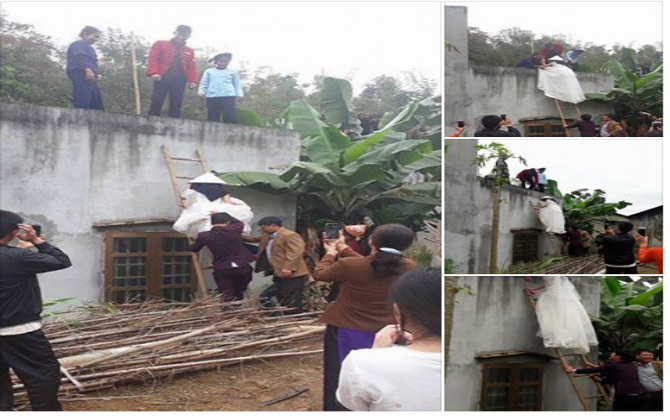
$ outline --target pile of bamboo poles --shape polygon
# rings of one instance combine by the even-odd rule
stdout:
[[[250,300],[221,304],[215,296],[194,302],[179,303],[159,301],[114,305],[89,306],[61,313],[43,327],[61,364],[61,395],[77,394],[105,389],[128,383],[170,378],[176,375],[222,367],[248,361],[314,354],[322,350],[306,350],[305,341],[319,337],[325,328],[315,322],[317,312],[285,316],[275,308],[271,310],[261,308],[256,301]],[[14,389],[17,402],[25,401],[25,390],[16,377]]]
[[[508,274],[544,274],[548,275],[557,274],[597,274],[605,270],[605,264],[602,256],[598,255],[590,255],[592,256],[574,258],[568,257],[554,257],[548,260],[530,264],[526,263],[522,264],[516,264],[509,269]]]

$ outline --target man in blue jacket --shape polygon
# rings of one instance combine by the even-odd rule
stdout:
[[[38,237],[32,226],[24,223],[22,217],[12,212],[0,210],[0,411],[11,411],[13,403],[12,390],[9,372],[10,367],[25,386],[33,411],[62,411],[57,396],[60,383],[60,366],[47,339],[41,329],[42,296],[36,274],[64,269],[72,266],[69,257],[59,249]],[[11,246],[9,244],[15,238],[33,245],[35,250]]]

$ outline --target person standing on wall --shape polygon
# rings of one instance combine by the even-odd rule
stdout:
[[[86,26],[81,30],[79,35],[81,39],[70,44],[66,53],[66,72],[69,79],[71,80],[73,88],[73,107],[78,108],[87,109],[104,110],[104,106],[101,93],[98,85],[98,81],[100,77],[97,54],[92,45],[99,41],[102,33],[99,29],[91,26]]]
[[[539,168],[538,171],[538,190],[542,192],[545,192],[547,184],[548,184],[546,173],[546,168]]]
[[[181,116],[181,110],[185,88],[188,82],[189,89],[195,89],[197,82],[197,78],[194,49],[186,46],[186,42],[191,35],[192,31],[190,27],[185,25],[178,25],[174,33],[174,37],[170,40],[161,40],[154,43],[149,51],[146,75],[152,78],[154,83],[149,115],[160,116],[165,99],[169,96],[169,105],[168,116],[177,118]]]
[[[214,122],[237,123],[236,106],[236,100],[243,97],[242,85],[240,79],[239,71],[228,68],[232,57],[232,53],[223,53],[215,56],[209,62],[213,62],[216,67],[208,69],[203,73],[198,91],[198,95],[205,100],[208,114],[208,120]]]
[[[0,411],[11,411],[13,406],[12,385],[9,372],[10,367],[24,385],[33,411],[62,411],[61,405],[58,400],[58,392],[60,384],[60,366],[47,339],[41,329],[42,298],[37,274],[64,269],[71,266],[70,260],[66,254],[37,235],[33,226],[23,223],[22,217],[12,212],[0,210]],[[16,238],[20,241],[17,247],[8,245]],[[29,247],[35,249],[23,249]]]
[[[273,282],[276,286],[276,295],[281,306],[292,308],[285,313],[301,313],[303,309],[302,296],[304,285],[309,275],[309,271],[304,260],[305,242],[299,234],[283,227],[283,221],[277,217],[266,217],[259,220],[258,225],[263,234],[259,236],[251,236],[243,235],[242,239],[246,242],[259,243],[256,267],[256,272],[273,272]]]

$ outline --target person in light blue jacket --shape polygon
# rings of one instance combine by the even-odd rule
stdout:
[[[232,53],[223,53],[215,56],[209,62],[214,63],[215,67],[207,69],[203,74],[200,83],[198,91],[198,95],[206,100],[209,121],[229,123],[237,123],[236,108],[236,98],[243,98],[243,92],[238,69],[237,70],[227,68],[232,59]]]

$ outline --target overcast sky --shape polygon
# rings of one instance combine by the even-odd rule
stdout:
[[[602,2],[586,1],[568,1],[556,2],[534,1],[498,2],[463,1],[444,3],[448,5],[468,6],[468,25],[478,28],[493,35],[501,30],[516,27],[529,30],[538,35],[566,34],[571,41],[589,42],[594,44],[611,46],[617,44],[634,47],[662,42],[662,2],[629,1],[625,2],[613,1]]]
[[[499,139],[495,141],[503,144],[514,153],[527,159],[528,167],[525,167],[515,159],[508,160],[511,177],[515,177],[521,170],[532,167],[536,168],[545,167],[548,179],[556,180],[561,191],[565,193],[584,188],[605,190],[608,202],[628,201],[634,204],[620,211],[621,214],[628,215],[662,205],[662,141],[653,139],[632,138],[628,139],[594,139],[554,140],[544,139],[522,140],[509,140]],[[494,162],[479,172],[483,176],[491,172]],[[490,141],[479,140],[480,145]]]
[[[192,25],[194,32],[188,44],[196,48],[209,46],[215,49],[230,48],[234,54],[233,68],[243,62],[249,69],[268,66],[282,73],[298,72],[301,76],[301,82],[310,82],[315,74],[348,78],[357,87],[382,74],[399,76],[404,72],[418,72],[439,84],[440,78],[442,41],[441,24],[442,7],[440,2],[270,2],[79,2],[3,2],[1,6],[11,20],[34,25],[39,32],[50,36],[63,46],[75,40],[80,29],[87,24],[102,28],[112,27],[134,32],[150,41],[169,38],[177,24]]]

